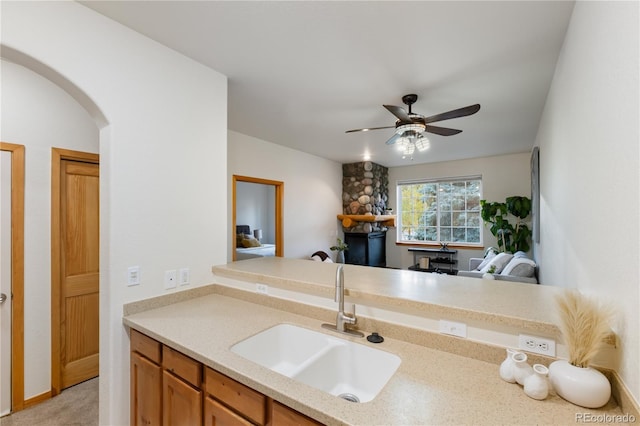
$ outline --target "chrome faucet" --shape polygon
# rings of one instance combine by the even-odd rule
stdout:
[[[357,321],[355,313],[355,305],[353,305],[353,313],[344,313],[344,298],[345,294],[343,265],[339,265],[336,270],[335,289],[335,301],[338,302],[338,311],[336,317],[336,324],[322,324],[322,327],[335,331],[355,336],[364,337],[364,334],[358,331],[347,328],[347,325],[355,325]]]

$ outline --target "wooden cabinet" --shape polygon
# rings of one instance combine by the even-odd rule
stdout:
[[[136,331],[131,329],[131,425],[150,426],[164,425],[169,426],[244,426],[253,425],[266,426],[321,425],[321,424],[235,380],[199,363],[191,358]]]
[[[160,343],[131,329],[131,345],[132,349],[130,371],[130,401],[130,421],[132,426],[160,426],[162,417],[162,369],[159,364],[160,358]]]
[[[272,405],[272,420],[271,425],[276,426],[317,426],[322,424],[276,401],[274,401]]]
[[[198,362],[164,345],[162,352],[163,378],[163,386],[162,390],[163,400],[163,426],[189,426],[202,424],[202,397],[203,393],[200,387],[202,379],[202,365]]]
[[[204,403],[204,419],[203,426],[248,426],[253,425],[252,423],[211,397],[206,397]]]
[[[214,398],[218,400],[258,425],[265,425],[267,422],[267,399],[264,395],[210,368],[206,368],[205,377],[205,391]]]
[[[163,403],[162,417],[164,426],[190,426],[203,424],[201,415],[202,409],[202,392],[198,389],[194,388],[180,378],[165,370],[163,373],[163,385],[162,389]]]
[[[131,353],[131,392],[130,421],[132,426],[147,426],[160,425],[162,416],[162,370],[160,366],[154,363],[135,352]]]

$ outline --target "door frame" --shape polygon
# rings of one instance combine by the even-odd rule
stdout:
[[[12,178],[11,187],[11,225],[12,229],[11,240],[12,251],[11,270],[11,297],[10,301],[12,305],[11,338],[11,412],[21,411],[24,407],[24,228],[25,212],[24,208],[25,188],[25,146],[4,142],[0,142],[0,150],[11,152],[11,174]]]
[[[271,185],[275,187],[275,225],[276,243],[275,256],[279,257],[283,257],[284,252],[283,225],[283,204],[284,182],[252,177],[237,175],[232,175],[232,227],[231,231],[232,251],[232,260],[236,262],[236,240],[235,235],[236,225],[236,200],[237,202],[236,185],[237,182],[244,182]]]
[[[95,164],[99,164],[99,154],[56,148],[52,148],[51,204],[51,396],[58,395],[61,391],[62,380],[60,364],[61,354],[60,310],[61,296],[61,263],[62,259],[61,246],[62,237],[61,232],[61,164],[63,160],[69,160]]]

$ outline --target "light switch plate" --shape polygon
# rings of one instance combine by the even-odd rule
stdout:
[[[190,272],[189,268],[181,268],[179,271],[179,282],[180,286],[188,285],[190,282]]]
[[[139,285],[140,283],[140,267],[138,266],[132,266],[128,268],[127,273],[127,284],[128,286],[132,286]]]

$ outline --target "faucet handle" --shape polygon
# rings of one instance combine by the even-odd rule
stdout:
[[[350,317],[353,319],[352,325],[353,324],[355,324],[357,320],[356,313],[356,307],[355,303],[351,303],[347,304],[350,305],[350,308],[347,312],[347,309],[345,309],[345,313]]]

